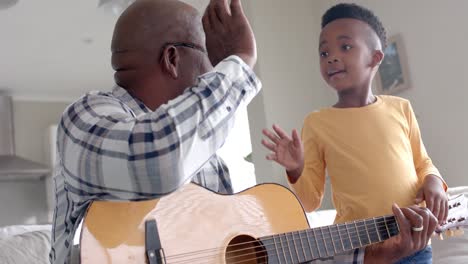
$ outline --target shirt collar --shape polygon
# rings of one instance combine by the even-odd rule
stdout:
[[[112,95],[126,105],[134,112],[137,117],[138,115],[150,112],[152,111],[140,100],[132,96],[128,91],[121,87],[117,85],[112,89]]]

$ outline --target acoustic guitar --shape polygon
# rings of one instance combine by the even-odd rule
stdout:
[[[159,199],[134,202],[120,202],[98,201],[93,202],[87,212],[82,227],[80,242],[81,249],[80,253],[81,263],[127,263],[212,264],[225,263],[233,264],[274,263],[285,264],[305,262],[319,258],[327,258],[353,249],[380,242],[398,234],[399,229],[394,216],[390,215],[309,229],[308,221],[302,206],[293,193],[285,187],[275,184],[262,184],[233,195],[221,195],[194,184],[188,184],[177,191]],[[450,208],[448,222],[437,231],[455,230],[468,225],[467,200],[465,196],[461,195],[449,200]]]

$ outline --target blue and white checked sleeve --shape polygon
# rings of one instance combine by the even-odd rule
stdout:
[[[112,97],[101,94],[88,94],[67,109],[62,118],[58,133],[58,150],[61,155],[61,174],[65,176],[68,191],[75,195],[97,199],[121,199],[130,200],[157,197],[171,192],[190,180],[195,174],[215,153],[222,145],[234,122],[236,109],[247,104],[260,90],[261,84],[251,69],[238,56],[230,56],[217,65],[214,70],[199,77],[196,85],[188,89],[180,96],[152,112],[138,116],[133,116],[127,106]]]

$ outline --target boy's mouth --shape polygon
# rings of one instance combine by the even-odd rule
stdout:
[[[329,70],[327,73],[329,78],[330,78],[336,75],[343,73],[343,74],[347,72],[344,70]]]

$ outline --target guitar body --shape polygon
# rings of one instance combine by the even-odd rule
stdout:
[[[84,220],[81,235],[81,263],[146,263],[145,244],[145,220],[156,219],[160,239],[167,263],[267,263],[262,247],[256,239],[260,237],[299,230],[308,229],[309,225],[304,210],[294,194],[286,188],[275,184],[261,184],[234,195],[220,195],[194,184],[187,184],[178,191],[159,199],[137,202],[93,202],[89,208]]]

